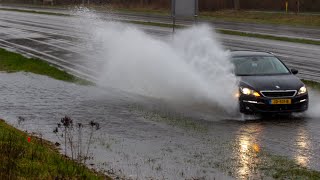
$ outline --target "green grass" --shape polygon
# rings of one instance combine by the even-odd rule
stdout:
[[[231,10],[222,10],[218,11],[199,12],[199,19],[212,20],[223,20],[233,22],[257,23],[264,24],[271,24],[282,25],[297,26],[316,27],[320,27],[320,14],[299,14],[279,12],[257,11],[247,11],[243,10],[239,11]],[[156,10],[148,8],[115,8],[115,10],[119,12],[136,13],[151,14],[158,15],[171,16],[170,11],[163,9],[156,9]]]
[[[306,85],[307,86],[313,89],[320,91],[320,83],[312,81],[306,80],[302,80]]]
[[[273,24],[282,25],[299,26],[320,27],[320,14],[308,14],[304,13],[302,14],[286,13],[282,12],[254,11],[247,11],[243,10],[239,11],[231,10],[222,10],[218,11],[199,12],[199,19],[214,20],[222,20],[234,22],[258,23],[265,24]],[[171,15],[170,11],[166,9],[139,8],[114,8],[117,12],[132,13],[138,13],[149,14],[169,16]]]
[[[271,158],[267,162],[267,164],[262,165],[257,168],[267,170],[269,171],[265,172],[273,177],[273,178],[278,179],[299,179],[303,180],[312,179],[320,179],[320,172],[309,169],[298,164],[294,161],[282,156],[277,156],[273,155],[268,158]]]
[[[31,142],[27,140],[30,135],[14,128],[5,123],[2,119],[0,121],[0,177],[4,179],[111,179],[104,175],[93,171],[61,155],[55,147],[47,141],[31,136]]]
[[[237,22],[257,23],[268,24],[288,25],[293,26],[299,26],[320,27],[320,14],[314,14],[300,13],[300,14],[280,12],[258,11],[250,11],[242,10],[238,11],[232,10],[222,10],[218,11],[212,11],[200,12],[199,17],[200,19],[215,20],[221,20]],[[126,8],[114,6],[105,5],[105,6],[90,5],[89,8],[100,11],[108,11],[113,10],[118,12],[129,13],[138,13],[160,15],[168,16],[171,14],[169,9],[159,9],[151,7],[138,7]],[[21,12],[35,13],[51,15],[56,15],[69,16],[68,14],[40,11],[28,10],[0,8],[2,10],[9,10]],[[47,6],[51,8],[59,7],[61,6]],[[43,6],[33,6],[41,8]]]
[[[222,29],[218,29],[217,32],[221,34],[233,35],[240,36],[257,38],[275,40],[289,42],[306,44],[319,45],[320,45],[320,41],[316,41],[312,40],[295,38],[282,37],[269,35],[259,34],[253,33],[249,33],[238,31],[226,30]],[[172,28],[172,24],[161,23],[151,22],[133,21],[124,21],[124,22],[142,25],[151,26],[156,26],[161,27]],[[187,26],[179,25],[174,26],[177,28],[183,28]]]
[[[0,48],[0,71],[11,72],[17,72],[21,71],[34,73],[36,74],[45,75],[55,79],[64,81],[71,82],[83,85],[91,85],[92,83],[88,81],[81,79],[70,74],[51,65],[45,61],[38,59],[31,58],[27,58],[19,54],[5,50]]]
[[[149,26],[155,26],[159,27],[172,28],[173,26],[172,24],[160,23],[156,22],[152,22],[136,21],[129,20],[125,21],[121,21],[123,22],[135,24]],[[187,26],[179,25],[175,25],[176,28],[182,28]]]
[[[53,12],[41,11],[30,10],[18,9],[4,8],[0,8],[0,10],[9,11],[21,12],[26,13],[30,13],[41,14],[48,15],[63,16],[72,16],[68,14],[58,13]]]
[[[222,34],[233,35],[249,37],[274,40],[290,42],[297,43],[309,44],[316,45],[320,45],[320,41],[317,41],[305,39],[293,38],[283,37],[268,35],[263,34],[249,33],[238,31],[227,30],[219,29],[218,32]]]
[[[281,12],[256,11],[247,11],[243,10],[239,11],[231,10],[222,10],[218,11],[199,12],[199,19],[214,20],[222,20],[234,22],[260,23],[263,24],[273,24],[282,25],[299,26],[320,27],[320,14],[310,14],[302,13],[298,14]],[[138,8],[114,8],[117,12],[138,13],[160,15],[170,16],[170,11],[166,9]]]
[[[223,171],[225,171],[230,175],[235,178],[244,179],[252,179],[252,176],[257,178],[257,174],[260,179],[292,179],[307,180],[320,179],[320,172],[308,168],[303,165],[298,163],[298,161],[289,158],[285,156],[281,156],[277,155],[271,153],[266,150],[261,150],[259,146],[255,149],[253,145],[246,146],[249,148],[245,150],[236,143],[231,145],[231,147],[236,154],[235,157],[229,157],[224,161],[215,163],[213,166]]]
[[[116,7],[111,8],[118,12],[127,13],[141,13],[145,14],[162,15],[169,16],[171,15],[171,11],[166,9],[162,9],[146,8],[126,8]]]
[[[220,11],[204,12],[200,12],[200,18],[212,20],[210,19],[219,19],[228,21],[253,23],[272,24],[287,25],[294,26],[309,26],[320,27],[320,15],[310,14],[299,14],[297,15],[292,13],[276,12],[251,11],[244,11],[226,10],[222,10]]]

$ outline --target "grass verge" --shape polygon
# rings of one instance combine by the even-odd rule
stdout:
[[[295,161],[287,159],[287,158],[280,156],[274,156],[274,155],[270,157],[270,162],[268,165],[264,165],[258,168],[263,169],[269,169],[269,173],[271,173],[271,176],[276,179],[306,179],[304,180],[311,179],[320,179],[320,172],[312,170],[297,164]]]
[[[320,91],[320,83],[312,81],[306,80],[302,80],[307,86],[313,89]]]
[[[220,11],[204,12],[200,12],[200,18],[212,20],[210,19],[219,19],[228,21],[239,22],[255,23],[268,24],[289,25],[292,26],[302,26],[319,27],[320,25],[320,14],[299,14],[279,12],[274,12],[252,11],[244,11],[226,10],[222,10]]]
[[[109,179],[104,175],[90,170],[84,166],[73,161],[61,155],[55,147],[51,143],[35,137],[31,137],[29,142],[28,140],[30,135],[12,127],[7,124],[2,120],[0,120],[0,177],[6,179]]]
[[[63,16],[71,16],[71,15],[62,13],[58,13],[45,11],[43,11],[30,10],[18,9],[4,8],[0,8],[0,10],[9,11],[19,12],[28,13],[41,14],[48,15]]]
[[[128,20],[124,21],[121,22],[124,22],[134,24],[149,26],[155,26],[160,27],[171,28],[174,26],[171,24],[161,23],[155,22],[151,22],[137,21]],[[175,25],[176,28],[181,28],[186,27],[188,26],[179,25]]]
[[[250,11],[242,10],[238,11],[234,10],[221,10],[219,11],[210,11],[200,12],[199,17],[200,19],[213,20],[222,20],[234,22],[254,23],[267,24],[287,25],[292,26],[320,27],[320,14],[310,13],[300,13],[300,14],[280,12],[258,11]],[[171,12],[167,9],[160,9],[149,7],[143,7],[145,8],[138,7],[126,8],[114,6],[106,5],[89,5],[88,8],[100,11],[112,11],[126,13],[135,13],[148,14],[159,15],[170,16]],[[30,10],[26,10],[10,8],[0,8],[2,10],[8,10],[20,12],[37,13],[41,14],[69,16],[69,14],[50,12]],[[54,9],[55,7],[59,8],[59,6],[48,6],[46,7]],[[41,8],[44,6],[38,6],[30,5],[33,7]]]
[[[88,81],[74,76],[70,74],[51,65],[45,61],[38,59],[31,58],[27,58],[19,54],[5,50],[0,48],[0,71],[11,72],[17,72],[22,71],[29,72],[42,75],[45,75],[55,79],[64,81],[71,82],[83,85],[92,85],[92,83]]]
[[[242,10],[238,11],[234,10],[221,10],[219,11],[203,11],[199,13],[199,18],[209,20],[222,20],[234,22],[254,23],[267,24],[287,25],[294,26],[319,27],[320,27],[320,14],[304,13],[297,14],[293,13],[278,12],[260,11],[250,11]],[[142,8],[119,8],[115,7],[114,10],[121,12],[128,13],[139,13],[159,15],[166,15],[166,16],[170,15],[170,11],[166,9]]]
[[[167,9],[163,9],[149,8],[130,8],[116,7],[112,7],[111,5],[111,9],[112,9],[118,12],[123,13],[136,13],[147,14],[158,15],[169,16],[171,15],[171,11]],[[98,10],[100,9],[98,8],[97,8]],[[97,7],[92,7],[95,8]],[[103,11],[103,8],[102,9]]]
[[[232,35],[257,38],[265,39],[282,41],[289,42],[307,44],[316,45],[320,45],[320,41],[316,41],[312,40],[295,38],[282,37],[269,35],[252,33],[248,33],[239,31],[226,30],[222,29],[217,29],[217,32],[221,34]],[[172,28],[172,24],[161,23],[153,22],[134,21],[133,21],[124,21],[124,22],[142,25],[151,26],[156,26],[161,27]],[[179,25],[174,26],[177,28],[182,28],[187,26]]]
[[[238,31],[227,30],[219,29],[218,32],[222,34],[233,35],[248,37],[252,37],[257,38],[266,39],[282,41],[297,43],[308,44],[316,45],[320,45],[320,41],[316,41],[312,40],[304,39],[293,38],[283,37],[268,35],[263,34],[249,33]]]
[[[230,21],[236,21],[256,23],[281,24],[286,24],[285,22],[291,23],[290,25],[301,25],[301,24],[313,26],[320,26],[320,15],[300,15],[279,13],[242,11],[217,11],[215,12],[203,12],[199,17],[203,19],[222,19]],[[265,39],[275,40],[289,42],[307,44],[316,45],[320,45],[320,41],[305,39],[293,38],[277,36],[268,35],[264,34],[250,33],[238,31],[219,29],[218,32],[222,34],[242,36],[247,37],[251,37]],[[158,10],[153,13],[151,9],[137,8],[129,9],[117,8],[116,11],[123,12],[144,13],[153,14],[168,15],[165,10]],[[22,12],[42,14],[51,15],[70,16],[72,15],[66,14],[49,12],[29,10],[14,9],[0,8],[0,10],[4,10]],[[142,25],[154,26],[170,28],[172,27],[172,24],[160,23],[154,22],[132,21],[124,21],[124,22]],[[280,17],[284,16],[282,21],[278,19],[273,19],[274,16],[278,17],[279,15]],[[182,25],[177,25],[174,27],[178,28],[187,27]],[[245,18],[239,18],[251,13],[252,15]],[[301,16],[305,18],[297,18],[297,21],[295,17],[299,17]],[[235,15],[229,15],[232,14],[239,14],[239,17]],[[300,19],[307,19],[306,22]],[[264,13],[268,17],[263,17]],[[97,10],[102,9],[96,7]]]
[[[200,19],[213,20],[222,20],[234,22],[254,23],[267,24],[288,25],[293,26],[320,27],[320,14],[304,13],[297,14],[293,13],[278,12],[258,11],[247,11],[243,10],[239,11],[231,10],[222,10],[218,11],[210,11],[200,12],[199,17]],[[114,10],[125,13],[139,13],[148,14],[170,16],[170,11],[166,9],[142,8],[120,8],[115,7]]]

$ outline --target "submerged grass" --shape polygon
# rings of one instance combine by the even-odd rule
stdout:
[[[195,131],[195,132],[199,132],[206,133],[209,129],[204,125],[188,117],[181,113],[177,112],[162,110],[155,110],[149,109],[148,111],[145,107],[138,105],[132,105],[129,107],[131,111],[135,111],[141,113],[144,118],[153,121],[166,123],[171,126]]]
[[[16,129],[9,125],[0,119],[0,179],[111,179],[103,175],[90,170],[83,165],[77,163],[61,155],[53,145],[42,139],[33,137],[26,133]]]
[[[265,152],[260,152],[256,157],[264,160],[259,162],[256,166],[256,170],[263,172],[265,176],[274,178],[275,179],[302,179],[307,180],[320,179],[320,172],[310,169],[299,164],[296,161],[283,156],[273,155],[269,153]]]
[[[55,79],[64,81],[71,82],[83,85],[91,85],[92,83],[83,79],[77,77],[70,74],[51,65],[45,61],[38,59],[31,58],[27,58],[19,54],[5,50],[0,48],[0,71],[11,72],[17,72],[21,71],[34,73],[36,74],[45,75]]]
[[[231,176],[238,179],[292,179],[311,180],[320,179],[320,172],[308,168],[299,163],[295,160],[289,158],[285,156],[281,156],[273,154],[265,150],[261,150],[258,145],[250,145],[248,146],[243,144],[239,146],[238,144],[231,145],[236,157],[231,157],[222,162],[218,162],[214,164],[214,167],[226,172]]]
[[[313,89],[320,91],[320,83],[318,82],[306,80],[302,80],[307,86]]]
[[[271,173],[272,177],[276,179],[320,179],[320,172],[309,169],[298,164],[294,161],[284,157],[280,156],[274,156],[274,155],[270,157],[270,163],[259,168],[264,168],[269,169],[269,173]]]

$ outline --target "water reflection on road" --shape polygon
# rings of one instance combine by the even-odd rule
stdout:
[[[294,155],[294,159],[298,162],[297,163],[305,167],[309,167],[310,159],[312,158],[310,154],[308,152],[310,151],[311,147],[310,147],[312,143],[311,143],[309,135],[307,131],[304,127],[298,127],[297,131],[297,135],[294,137],[296,142],[295,143],[297,149]]]
[[[257,159],[257,155],[260,151],[260,146],[258,141],[261,134],[263,130],[263,126],[260,125],[262,124],[254,124],[252,125],[246,126],[242,126],[239,130],[237,137],[236,135],[236,140],[238,143],[239,149],[240,150],[235,152],[234,157],[238,157],[238,162],[239,160],[240,165],[237,171],[238,177],[244,178],[248,177],[251,173],[253,166],[259,162],[255,162]],[[243,131],[247,131],[249,133],[243,133]]]
[[[236,131],[234,139],[237,144],[233,155],[238,163],[238,167],[236,173],[238,177],[246,179],[248,178],[252,179],[261,178],[262,174],[257,169],[257,164],[263,163],[263,156],[258,155],[261,152],[276,152],[274,155],[288,156],[298,164],[304,167],[310,167],[319,170],[319,164],[316,159],[320,158],[316,153],[315,147],[319,145],[311,137],[309,128],[311,119],[304,119],[300,117],[281,117],[281,119],[266,118],[250,121],[243,122]]]

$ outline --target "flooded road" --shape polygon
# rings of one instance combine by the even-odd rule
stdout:
[[[100,123],[100,129],[95,132],[93,145],[89,154],[94,158],[86,164],[121,177],[135,179],[258,179],[273,176],[266,173],[264,164],[272,165],[270,158],[280,155],[299,164],[304,167],[320,171],[320,122],[320,94],[312,91],[310,110],[305,114],[298,114],[291,117],[262,118],[256,117],[244,117],[228,114],[218,107],[206,104],[188,104],[188,100],[180,104],[173,104],[160,98],[151,98],[123,92],[118,89],[82,86],[55,80],[42,76],[25,73],[16,73],[12,74],[0,73],[0,117],[19,128],[42,135],[53,142],[59,142],[63,149],[63,143],[53,131],[63,116],[68,115],[77,123],[88,125],[91,120]],[[175,56],[175,51],[152,39],[173,40],[169,37],[171,30],[167,28],[153,27],[143,27],[152,37],[139,32],[134,34],[122,34],[112,37],[117,32],[110,32],[106,39],[102,36],[96,36],[104,42],[87,43],[94,38],[88,36],[90,32],[79,27],[79,19],[75,17],[52,16],[0,11],[0,46],[29,56],[42,58],[73,73],[89,79],[97,78],[97,71],[108,57],[106,51],[110,38],[118,39],[124,37],[118,47],[127,47],[123,49],[111,45],[113,52],[120,51],[116,54],[122,61],[127,59],[122,57],[132,48],[141,47],[124,40],[131,35],[145,45],[142,51],[150,47],[158,47],[153,49],[166,49],[167,51],[151,51],[146,60],[156,57],[167,58],[160,55],[171,53]],[[319,80],[319,47],[311,45],[300,45],[284,42],[224,35],[220,37],[227,48],[238,49],[273,50],[291,67],[301,69],[300,77],[312,80]],[[168,82],[161,79],[153,80],[161,76],[155,76],[140,84],[145,85],[154,82],[156,89],[171,89],[157,82]],[[93,27],[92,34],[103,35],[109,24],[102,27]],[[142,71],[152,67],[153,72],[159,68],[152,65],[157,61],[153,61],[146,66],[140,66]],[[134,76],[136,66],[125,67],[125,71],[130,70]],[[177,74],[163,73],[166,81]],[[89,137],[90,132],[87,128],[83,136],[85,142]],[[188,78],[182,85],[195,85]],[[177,84],[173,81],[170,87],[175,90]],[[194,56],[207,55],[204,50]],[[125,83],[120,85],[126,88],[127,81],[114,81]],[[162,65],[160,69],[168,69],[169,66]],[[139,74],[138,80],[147,74]],[[172,57],[177,57],[172,55],[167,62],[172,62]],[[179,85],[179,90],[188,89]],[[122,77],[121,72],[114,77]],[[181,95],[180,91],[175,91],[177,95]],[[260,155],[261,151],[269,155]],[[137,60],[142,56],[134,56]],[[24,122],[17,123],[22,118]],[[173,67],[170,72],[175,72]],[[148,90],[154,90],[151,86]]]
[[[216,110],[204,111],[201,116],[190,109],[185,112],[170,107],[159,100],[119,92],[112,89],[105,89],[94,87],[81,86],[51,79],[47,77],[23,73],[6,74],[0,73],[0,117],[22,129],[40,134],[54,142],[59,142],[53,130],[65,115],[72,117],[76,123],[80,122],[84,124],[94,121],[100,123],[100,129],[95,132],[94,145],[91,151],[93,158],[90,162],[98,169],[114,173],[127,178],[150,179],[150,178],[183,179],[202,178],[206,179],[261,178],[265,176],[262,170],[254,167],[266,159],[257,157],[256,152],[263,151],[276,155],[283,155],[306,167],[316,170],[320,170],[319,144],[320,139],[319,135],[320,129],[319,118],[313,118],[302,115],[290,118],[246,120],[234,119],[224,116]],[[21,116],[26,120],[19,125],[17,119]]]

